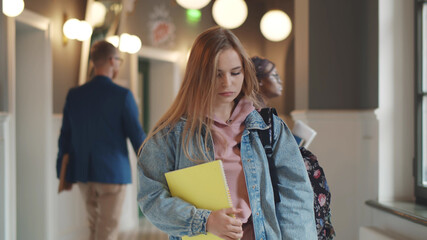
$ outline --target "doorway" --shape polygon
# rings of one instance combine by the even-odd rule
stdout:
[[[25,9],[22,14],[16,18],[15,23],[8,25],[16,30],[14,36],[9,37],[15,41],[10,41],[11,47],[16,51],[11,53],[14,57],[15,62],[11,64],[11,71],[15,72],[15,78],[9,79],[13,87],[9,93],[10,99],[10,111],[13,117],[14,125],[14,137],[16,172],[16,182],[10,182],[16,188],[16,239],[52,239],[53,226],[52,202],[54,171],[54,160],[52,156],[52,67],[50,35],[50,21]]]
[[[131,76],[130,82],[131,90],[135,96],[139,108],[140,118],[144,131],[148,133],[170,106],[178,92],[181,81],[180,64],[181,54],[176,51],[172,51],[145,46],[144,45],[138,53],[131,56],[130,66]],[[142,216],[135,200],[134,205],[138,212],[133,209],[136,221]],[[134,166],[132,169],[133,182],[137,182],[137,172]],[[137,195],[136,183],[132,187],[132,195],[135,196]],[[130,157],[131,165],[136,166],[137,159]]]
[[[134,65],[139,69],[130,69],[133,71],[138,72],[139,79],[131,79],[131,81],[136,81],[136,84],[131,84],[132,86],[136,86],[137,89],[132,89],[132,91],[137,93],[137,100],[140,104],[140,110],[143,114],[142,118],[144,127],[151,130],[152,128],[171,105],[178,92],[181,81],[180,66],[179,58],[180,60],[182,58],[180,53],[176,51],[171,51],[145,46],[143,46],[139,52],[137,57],[133,58],[139,63]],[[144,106],[149,109],[143,109]]]

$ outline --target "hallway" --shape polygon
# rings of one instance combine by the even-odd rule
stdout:
[[[133,231],[125,232],[121,233],[119,237],[119,240],[167,240],[168,238],[167,234],[166,234],[162,232],[153,225],[145,218],[140,218],[139,228]]]

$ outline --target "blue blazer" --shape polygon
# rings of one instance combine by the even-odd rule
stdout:
[[[69,161],[66,178],[70,182],[94,182],[120,184],[131,183],[131,172],[126,139],[129,138],[136,153],[145,138],[145,136],[138,119],[138,109],[132,94],[128,89],[118,86],[109,78],[105,76],[96,76],[89,82],[79,87],[70,90],[67,96],[63,114],[62,127],[58,143],[59,147],[57,159],[57,174],[59,178],[63,155],[69,153]]]

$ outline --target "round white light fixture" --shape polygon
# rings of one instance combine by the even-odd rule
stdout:
[[[73,18],[68,20],[64,23],[63,30],[64,35],[69,39],[76,39],[80,41],[83,41],[89,39],[92,34],[92,29],[91,25],[87,22],[78,20],[78,19]]]
[[[109,42],[117,48],[119,48],[119,51],[124,52],[126,52],[132,54],[137,53],[140,49],[142,45],[141,41],[138,36],[127,34],[129,33],[124,33],[119,36],[115,35],[107,37],[105,40]]]
[[[115,35],[112,36],[110,36],[106,38],[106,41],[110,43],[116,47],[117,49],[119,45],[119,36]]]
[[[260,28],[262,33],[264,37],[271,41],[277,42],[286,39],[289,35],[292,29],[292,24],[291,20],[288,15],[284,12],[280,10],[271,10],[264,14],[261,20],[260,24]]]
[[[96,1],[91,4],[90,13],[88,17],[88,22],[94,27],[103,25],[105,20],[105,16],[107,12],[107,10],[104,4],[98,1]]]
[[[141,41],[138,36],[127,34],[129,33],[124,33],[120,35],[119,46],[120,47],[118,47],[121,52],[126,52],[132,54],[136,53],[140,50],[141,46],[142,46]]]
[[[211,0],[177,0],[177,3],[183,7],[187,9],[200,9],[206,6],[210,1]]]
[[[78,31],[80,21],[78,19],[72,18],[73,19],[69,19],[64,23],[63,28],[63,32],[65,36],[69,39],[75,39],[77,38],[77,34],[76,34]]]
[[[79,25],[79,29],[80,28],[76,39],[80,41],[83,41],[89,39],[91,37],[93,30],[91,25],[86,21],[80,21]]]
[[[140,49],[142,45],[141,41],[138,36],[132,35],[131,34],[129,41],[130,39],[129,48],[127,50],[128,53],[132,54],[137,53]]]
[[[23,0],[3,0],[2,5],[2,10],[5,15],[9,17],[15,17],[22,13],[22,12],[24,8],[25,4]]]
[[[248,13],[248,9],[245,1],[241,0],[216,0],[213,5],[212,12],[213,17],[216,23],[221,26],[225,28],[232,29],[236,28],[243,24],[247,17]]]

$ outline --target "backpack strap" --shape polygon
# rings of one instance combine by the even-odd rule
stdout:
[[[275,203],[280,202],[280,198],[278,190],[278,177],[277,173],[272,156],[273,152],[272,148],[274,141],[274,133],[273,114],[276,115],[278,114],[274,108],[262,108],[259,112],[267,126],[271,126],[267,129],[259,129],[258,134],[265,151],[267,157],[269,168],[272,185],[273,187]]]

